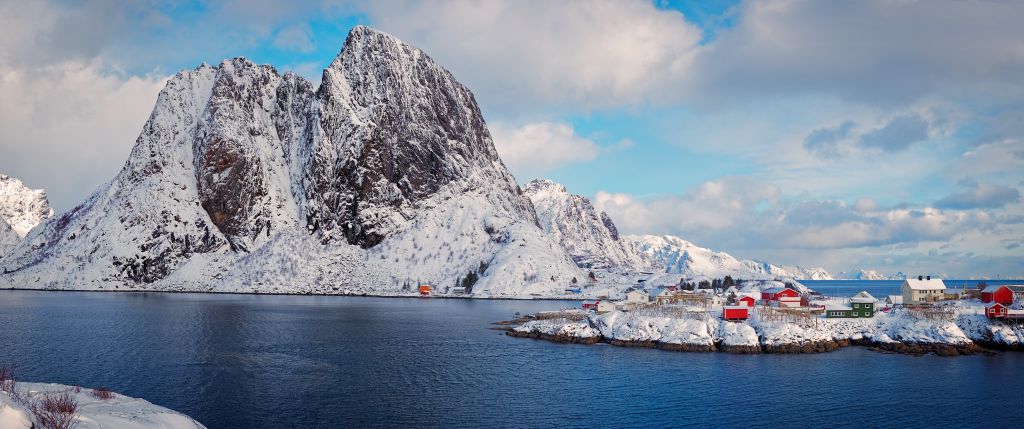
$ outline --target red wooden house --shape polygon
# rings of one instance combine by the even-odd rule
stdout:
[[[987,287],[981,291],[981,300],[985,303],[997,303],[1005,305],[1009,305],[1012,304],[1014,295],[1012,290],[1008,287],[1004,285],[994,286]]]
[[[582,309],[585,310],[597,311],[599,304],[600,301],[584,301],[582,304]]]
[[[800,293],[795,290],[787,288],[779,287],[774,287],[761,292],[761,298],[766,301],[777,301],[781,298],[785,297],[790,298],[796,298],[798,301],[800,297]]]
[[[727,306],[723,307],[723,320],[747,320],[749,316],[749,308],[745,306],[741,305],[735,306]]]
[[[748,307],[752,307],[754,306],[756,301],[753,297],[749,296],[743,296],[737,300],[738,305],[740,305]]]
[[[991,319],[998,318],[1004,318],[1007,316],[1007,312],[1008,308],[1004,305],[1000,303],[995,303],[986,307],[986,316]]]

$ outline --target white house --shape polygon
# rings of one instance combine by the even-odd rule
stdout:
[[[601,314],[617,310],[616,304],[611,301],[607,300],[601,300],[597,303],[597,307],[596,309],[597,313]]]
[[[648,293],[648,297],[650,302],[658,302],[669,301],[673,297],[673,293],[666,288],[658,287],[659,288],[651,289]]]
[[[940,279],[933,279],[929,276],[926,278],[919,276],[916,278],[909,278],[904,281],[902,285],[902,298],[904,304],[909,304],[933,302],[944,299],[944,293],[946,288],[944,282]]]
[[[643,291],[637,290],[633,290],[626,293],[626,303],[648,303],[648,294]]]
[[[886,304],[889,305],[903,304],[903,296],[901,295],[888,295],[886,299]]]

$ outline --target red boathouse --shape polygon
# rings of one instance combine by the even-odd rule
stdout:
[[[723,320],[747,320],[749,316],[749,308],[742,305],[736,306],[727,306],[723,307]]]
[[[1002,285],[997,286],[993,285],[994,286],[987,286],[981,293],[981,300],[985,303],[997,303],[1005,305],[1010,305],[1013,301],[1013,292],[1009,287]]]

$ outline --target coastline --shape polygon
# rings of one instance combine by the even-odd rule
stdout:
[[[534,331],[522,332],[507,327],[506,336],[543,340],[558,343],[591,345],[601,343],[621,347],[647,348],[670,351],[703,353],[756,354],[806,354],[829,353],[848,347],[864,347],[872,351],[919,356],[930,354],[941,356],[964,356],[982,354],[990,354],[1003,351],[1024,351],[1022,347],[1001,349],[993,342],[994,348],[986,347],[976,343],[957,344],[937,343],[884,343],[875,341],[842,339],[773,345],[750,346],[746,345],[728,345],[718,341],[713,345],[707,345],[671,343],[648,340],[629,340],[611,339],[601,336],[581,338],[569,335],[550,334]]]
[[[798,323],[762,318],[755,314],[750,320],[739,322],[727,321],[711,316],[692,318],[618,311],[598,314],[575,310],[567,312],[541,314],[495,323],[511,337],[538,339],[559,343],[588,344],[602,343],[616,346],[692,352],[721,352],[735,354],[803,354],[826,353],[852,346],[865,347],[877,352],[916,355],[933,354],[943,356],[990,354],[1006,351],[1024,351],[1024,327],[988,320],[979,315],[961,314],[955,318],[943,320],[922,319],[903,312],[859,319],[824,319],[811,323]]]

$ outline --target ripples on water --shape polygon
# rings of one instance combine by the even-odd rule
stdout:
[[[812,426],[901,427],[1002,425],[1010,428],[1024,406],[1024,358],[1018,353],[952,358],[886,355],[854,347],[830,354],[741,356],[718,353],[686,353],[596,345],[567,345],[507,337],[489,328],[491,322],[509,318],[514,313],[558,308],[572,303],[549,301],[489,301],[334,297],[0,291],[0,362],[15,362],[23,380],[106,387],[190,414],[211,428],[364,427],[370,426],[459,427],[525,427]]]

